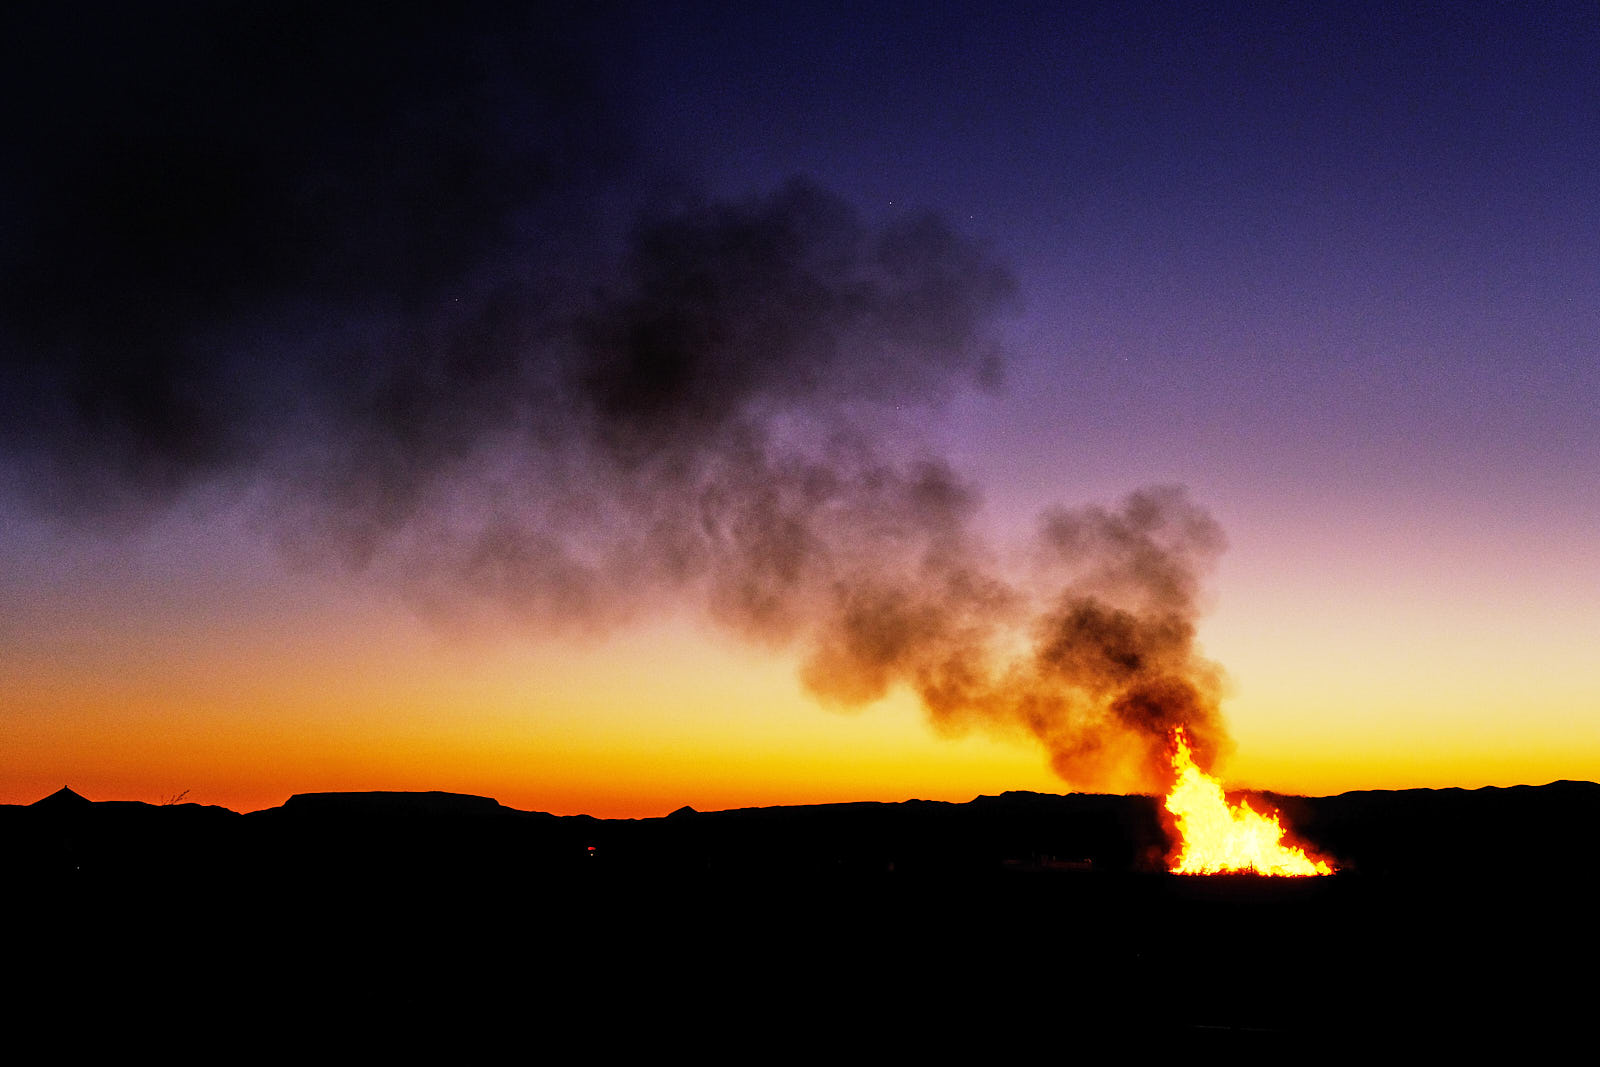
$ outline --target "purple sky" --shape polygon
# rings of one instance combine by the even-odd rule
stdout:
[[[0,163],[0,314],[3,591],[15,624],[0,624],[0,664],[41,657],[66,585],[102,584],[107,642],[142,625],[123,566],[204,593],[224,577],[327,574],[328,589],[408,583],[418,553],[449,562],[440,583],[463,581],[456,537],[492,526],[481,481],[496,432],[583,442],[511,453],[497,473],[550,512],[517,535],[570,549],[573,524],[655,514],[673,490],[627,466],[639,449],[671,452],[767,405],[823,420],[868,410],[889,443],[908,425],[982,495],[976,525],[1001,544],[1024,541],[1042,507],[1114,501],[1144,484],[1182,484],[1224,527],[1231,547],[1207,582],[1201,645],[1229,671],[1231,716],[1243,773],[1286,788],[1600,777],[1600,432],[1600,11],[1592,4],[800,4],[555,6],[525,20],[487,4],[444,24],[406,7],[330,15],[302,8],[70,5],[53,15],[6,15],[2,92],[13,106]],[[625,352],[674,299],[672,252],[640,265],[621,251],[640,216],[715,233],[729,210],[753,227],[838,209],[862,241],[922,210],[937,215],[926,271],[970,265],[943,303],[921,290],[755,339],[790,355],[696,366],[711,386],[650,378]],[[931,385],[891,358],[818,357],[835,335],[901,344],[935,318]],[[573,487],[597,448],[630,471],[599,506]],[[160,550],[162,531],[195,515],[225,514],[211,543]],[[545,613],[577,580],[552,563],[520,612]],[[40,716],[21,690],[0,694],[0,717]],[[800,201],[773,199],[795,177],[821,192]],[[240,617],[290,610],[268,593]],[[999,385],[989,382],[987,344],[1005,354]]]

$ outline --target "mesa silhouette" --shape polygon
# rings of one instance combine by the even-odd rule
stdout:
[[[944,874],[1147,873],[1163,871],[1170,840],[1157,797],[1008,792],[961,803],[916,800],[766,807],[699,812],[687,806],[661,818],[605,819],[512,809],[491,798],[443,792],[336,792],[295,794],[282,806],[244,814],[197,803],[93,802],[65,788],[30,805],[0,805],[0,838],[13,879],[77,880],[180,876],[188,872],[360,874],[407,870],[462,878],[521,871],[555,877],[741,876],[759,874],[805,877]],[[1595,875],[1598,861],[1588,842],[1600,818],[1600,784],[1560,780],[1543,786],[1357,791],[1322,798],[1243,792],[1256,806],[1280,810],[1294,837],[1335,858],[1344,877],[1413,877],[1492,871],[1536,878]]]
[[[1595,949],[1591,903],[1600,784],[1562,781],[1538,787],[1357,792],[1322,798],[1264,795],[1303,841],[1341,863],[1334,878],[1180,877],[1163,873],[1167,840],[1156,797],[1011,792],[961,803],[919,801],[757,808],[624,820],[518,811],[489,798],[446,793],[314,793],[247,815],[208,805],[91,801],[66,788],[31,805],[0,806],[13,972],[34,977],[17,1015],[75,1027],[86,1018],[146,1029],[154,1018],[203,1034],[261,1033],[302,1041],[330,1027],[405,1044],[428,1031],[454,1045],[463,1035],[580,1032],[643,1053],[672,1043],[741,1056],[774,1043],[940,1053],[963,1048],[1049,1052],[1091,1033],[1177,1036],[1193,1047],[1264,1049],[1285,1038],[1365,1040],[1390,1034],[1550,1033],[1578,1027],[1589,995],[1559,964]]]

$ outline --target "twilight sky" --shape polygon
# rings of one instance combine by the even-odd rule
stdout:
[[[9,103],[0,171],[0,802],[29,802],[65,783],[94,799],[191,799],[249,810],[317,789],[449,789],[552,812],[658,816],[674,808],[1145,787],[1149,738],[1188,723],[1229,781],[1292,792],[1600,779],[1600,123],[1600,12],[1592,5],[938,5],[549,5],[535,17],[488,4],[440,17],[398,7],[162,3],[137,13],[89,3],[6,19],[0,85]]]

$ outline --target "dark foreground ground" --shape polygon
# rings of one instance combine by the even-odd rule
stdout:
[[[1162,826],[1149,798],[1009,796],[965,804],[839,805],[608,821],[513,812],[480,798],[398,794],[306,797],[269,812],[240,815],[213,808],[86,803],[71,797],[0,812],[4,862],[6,1010],[14,1031],[38,1030],[60,1051],[154,1047],[232,1058],[244,1052],[364,1056],[379,1050],[540,1057],[615,1053],[753,1059],[886,1056],[1069,1057],[1112,1046],[1151,1058],[1190,1047],[1272,1055],[1290,1046],[1356,1058],[1393,1045],[1536,1046],[1589,1032],[1596,991],[1595,842],[1600,786],[1561,782],[1541,789],[1278,798],[1308,838],[1346,862],[1339,876],[1324,879],[1182,878],[1159,873]]]

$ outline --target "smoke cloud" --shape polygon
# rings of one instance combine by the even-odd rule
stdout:
[[[492,605],[538,630],[595,631],[688,602],[743,639],[800,654],[802,683],[824,703],[853,708],[908,686],[942,730],[997,729],[1037,738],[1064,779],[1078,788],[1158,787],[1171,727],[1186,726],[1203,761],[1226,744],[1217,709],[1221,675],[1195,649],[1198,579],[1223,545],[1219,527],[1178,488],[1142,489],[1117,508],[1050,509],[1020,555],[989,543],[977,530],[981,494],[915,432],[955,390],[996,387],[1003,369],[992,327],[1014,298],[1014,281],[985,248],[929,214],[875,223],[808,181],[736,203],[661,191],[641,162],[613,83],[615,58],[584,4],[513,18],[497,7],[451,16],[333,14],[282,4],[82,20],[63,13],[5,75],[10,96],[53,101],[8,133],[0,330],[0,445],[41,506],[79,522],[125,528],[202,488],[252,496],[284,550],[301,562],[355,569],[403,589],[423,610],[447,616]]]

